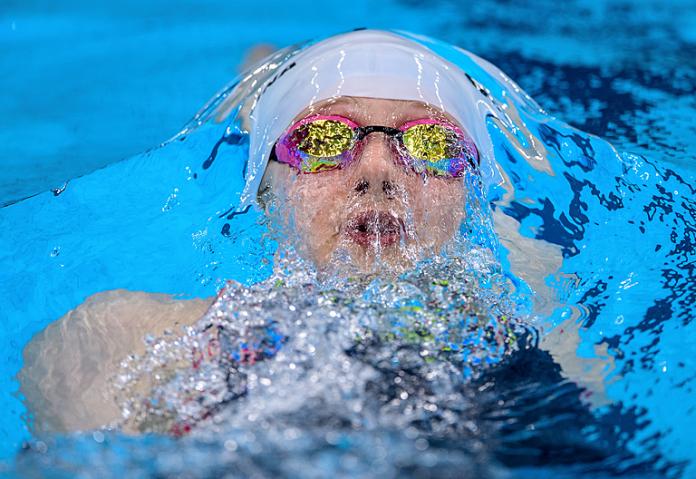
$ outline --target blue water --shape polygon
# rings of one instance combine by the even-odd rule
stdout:
[[[3,133],[3,161],[9,173],[0,187],[0,200],[5,203],[63,184],[64,180],[105,165],[112,165],[71,182],[61,194],[46,193],[0,210],[1,307],[3,360],[0,381],[0,442],[4,458],[10,458],[28,434],[20,419],[24,408],[12,392],[18,388],[13,376],[21,366],[21,348],[37,332],[94,293],[116,287],[206,298],[230,276],[250,284],[267,276],[270,269],[250,260],[268,253],[255,239],[262,231],[253,214],[226,218],[242,183],[237,160],[245,155],[243,145],[222,150],[212,169],[201,168],[224,126],[205,126],[182,140],[120,162],[115,162],[170,137],[208,96],[231,77],[244,47],[263,40],[280,45],[366,23],[367,3],[315,13],[302,28],[257,28],[250,18],[254,12],[215,2],[180,10],[162,4],[142,9],[137,20],[120,12],[91,8],[76,2],[57,11],[15,4],[2,14],[2,42],[9,46],[0,61],[16,66],[30,51],[36,61],[20,73],[3,79],[14,100],[0,104],[4,118],[14,119]],[[546,279],[567,307],[556,310],[548,320],[556,325],[572,314],[580,314],[582,340],[577,355],[591,358],[599,347],[606,347],[617,365],[608,393],[624,414],[637,417],[634,429],[624,431],[636,453],[654,458],[667,476],[695,477],[692,432],[696,424],[693,395],[695,333],[693,329],[695,212],[694,199],[696,100],[692,93],[696,71],[690,52],[696,42],[696,16],[690,3],[608,2],[540,2],[525,7],[481,2],[465,8],[445,1],[426,7],[408,2],[384,4],[370,14],[370,27],[404,27],[466,47],[500,67],[557,120],[525,109],[523,118],[534,135],[543,141],[556,176],[550,177],[527,164],[494,123],[489,126],[502,168],[509,173],[518,195],[508,204],[500,204],[502,192],[491,189],[489,198],[509,216],[521,222],[520,232],[558,245],[565,255],[560,273]],[[307,9],[268,4],[262,18],[270,25],[304,16]],[[497,96],[505,87],[484,78],[483,83]],[[233,236],[219,234],[229,223]]]

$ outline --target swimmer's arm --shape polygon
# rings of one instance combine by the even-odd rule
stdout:
[[[497,208],[493,214],[496,229],[502,244],[507,248],[511,270],[515,275],[524,280],[534,292],[534,311],[541,316],[549,316],[560,306],[555,289],[547,285],[546,279],[560,271],[563,261],[562,251],[559,246],[537,239],[524,236],[520,233],[520,223]],[[577,352],[580,345],[580,325],[576,318],[571,318],[542,337],[540,347],[550,353],[556,363],[561,366],[561,374],[567,379],[581,386],[585,391],[583,399],[595,408],[611,402],[606,393],[607,378],[614,370],[613,357],[604,349],[596,348],[595,357],[589,358],[578,357]]]
[[[559,325],[542,337],[539,347],[549,352],[556,363],[560,365],[562,376],[582,387],[584,391],[582,398],[586,403],[596,408],[612,403],[607,393],[606,389],[609,384],[618,379],[613,373],[615,369],[614,358],[610,355],[605,346],[601,348],[595,346],[594,357],[579,357],[577,353],[581,342],[580,331],[580,324],[574,317]]]
[[[117,372],[121,360],[131,354],[143,354],[145,347],[143,339],[147,334],[158,336],[168,329],[177,334],[182,326],[192,324],[203,315],[213,299],[178,300],[166,294],[153,294],[120,290],[113,290],[92,295],[82,304],[36,335],[24,349],[24,365],[18,375],[20,390],[31,416],[30,426],[33,432],[64,432],[91,429],[110,424],[120,418],[120,412],[109,392],[108,381]]]

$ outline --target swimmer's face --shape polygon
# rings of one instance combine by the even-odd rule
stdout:
[[[407,268],[419,259],[437,252],[455,235],[463,218],[465,193],[462,178],[445,178],[418,174],[400,164],[384,133],[372,133],[364,138],[358,157],[346,167],[318,173],[301,173],[286,164],[270,162],[264,181],[271,189],[281,212],[293,224],[300,252],[321,269],[332,264],[351,263],[364,273],[386,267],[398,271]],[[361,126],[380,125],[397,128],[412,120],[435,118],[458,124],[453,118],[429,105],[417,101],[391,100],[357,97],[340,97],[315,106],[302,112],[292,122],[316,114],[345,116]]]

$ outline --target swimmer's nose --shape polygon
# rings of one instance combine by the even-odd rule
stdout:
[[[389,199],[394,198],[399,189],[399,167],[393,157],[394,153],[388,138],[381,134],[373,134],[364,140],[364,145],[357,162],[355,191],[360,194],[382,195]]]
[[[398,186],[395,182],[388,180],[384,180],[381,184],[381,190],[388,199],[392,199],[395,198],[398,191]],[[364,178],[360,178],[357,182],[355,186],[355,190],[359,195],[365,194],[369,192],[371,187],[374,188],[377,186],[379,188],[380,185],[376,185],[370,185],[370,182]]]

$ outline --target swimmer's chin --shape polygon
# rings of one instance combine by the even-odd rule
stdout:
[[[402,242],[395,242],[383,247],[378,243],[363,244],[344,237],[337,246],[325,260],[320,262],[315,262],[318,271],[324,275],[340,277],[373,276],[394,276],[414,269],[420,257],[416,248],[407,246]]]
[[[407,234],[402,222],[395,216],[392,224],[377,233],[358,227],[359,222],[350,219],[330,239],[312,250],[305,249],[303,257],[312,262],[317,272],[324,277],[341,277],[397,275],[414,269],[418,262],[432,253],[432,249],[421,243],[412,235]],[[365,216],[375,215],[372,211]]]

